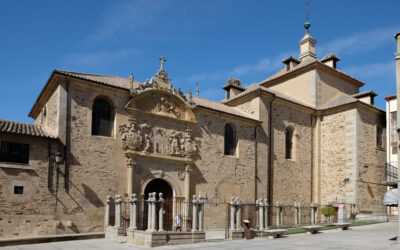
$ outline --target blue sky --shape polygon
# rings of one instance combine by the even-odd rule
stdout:
[[[127,77],[132,71],[136,80],[143,81],[152,76],[159,68],[158,56],[163,55],[168,59],[165,67],[174,85],[186,91],[190,88],[194,91],[199,80],[200,96],[216,100],[222,99],[225,93],[221,88],[229,77],[238,77],[245,86],[261,81],[282,68],[281,61],[290,55],[298,58],[299,50],[298,42],[304,34],[305,11],[302,7],[304,0],[269,1],[263,0],[242,1],[236,0],[189,0],[98,1],[91,0],[81,1],[0,1],[0,10],[0,119],[31,122],[27,115],[53,69],[61,69],[80,72],[115,75]],[[361,90],[373,90],[379,94],[375,101],[378,107],[385,109],[384,96],[395,94],[395,66],[393,54],[395,50],[394,33],[400,32],[400,19],[398,15],[400,0],[375,1],[357,0],[313,0],[310,9],[311,34],[317,41],[317,56],[321,58],[329,53],[335,53],[342,59],[338,64],[339,69],[367,83]]]

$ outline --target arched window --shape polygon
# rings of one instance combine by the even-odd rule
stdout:
[[[113,119],[113,114],[112,105],[106,100],[102,98],[98,98],[94,100],[92,114],[92,135],[111,136],[112,131]]]
[[[285,158],[288,159],[292,159],[293,137],[293,129],[291,128],[286,128],[285,133]]]
[[[226,124],[225,127],[225,133],[224,142],[225,140],[224,146],[225,146],[224,150],[224,154],[227,155],[234,155],[235,153],[236,145],[236,141],[235,130],[232,124]]]

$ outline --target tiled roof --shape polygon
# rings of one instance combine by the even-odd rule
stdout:
[[[59,70],[54,70],[55,73],[57,73],[68,76],[80,79],[87,80],[98,83],[124,89],[129,89],[130,87],[130,81],[128,78],[118,77],[120,76],[101,75],[85,73],[74,72]],[[134,81],[134,87],[136,87],[141,83],[137,81]]]
[[[298,104],[305,107],[313,109],[315,109],[316,108],[311,105],[306,103],[299,100],[295,99],[280,92],[267,88],[261,86],[257,84],[253,84],[246,88],[246,90],[233,98],[232,98],[228,100],[224,100],[221,102],[226,103],[227,103],[240,98],[244,96],[248,95],[256,91],[261,91],[269,93],[275,96],[280,99],[288,101],[292,103]]]
[[[74,72],[58,70],[55,70],[55,72],[61,74],[69,76],[102,84],[121,88],[129,90],[130,88],[130,84],[129,79],[116,76],[112,76],[91,74]],[[240,117],[253,120],[258,121],[257,119],[250,115],[244,112],[237,109],[218,102],[213,101],[195,96],[193,96],[193,100],[195,104],[201,107],[206,108],[213,110]],[[134,84],[134,88],[138,87],[142,83],[135,81]]]
[[[203,98],[197,96],[193,96],[192,99],[193,101],[197,106],[221,112],[232,115],[237,116],[244,118],[249,119],[256,121],[258,121],[256,118],[249,114],[237,109],[233,107],[228,106],[222,103],[213,101]]]
[[[326,65],[317,59],[311,57],[307,57],[302,60],[300,64],[297,65],[292,69],[288,71],[285,69],[280,70],[280,71],[259,83],[261,85],[263,85],[272,80],[279,78],[283,76],[307,67],[312,64],[323,65],[321,66],[326,67],[338,73],[343,76],[351,79],[355,81],[360,87],[364,85],[365,85],[365,83],[341,71],[335,68]]]
[[[0,133],[8,133],[24,135],[25,135],[48,138],[54,138],[54,137],[48,134],[40,125],[25,123],[12,121],[4,120],[0,119]]]
[[[359,93],[352,95],[352,97],[357,98],[358,98],[370,95],[377,96],[378,96],[378,94],[371,90],[367,91]]]
[[[390,100],[397,99],[397,95],[389,95],[391,96],[386,96],[385,98],[386,100]]]

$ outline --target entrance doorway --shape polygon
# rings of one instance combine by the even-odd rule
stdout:
[[[149,197],[149,193],[155,192],[157,200],[159,200],[159,193],[163,193],[164,205],[164,214],[163,218],[164,230],[171,231],[173,230],[173,191],[170,185],[165,181],[161,179],[154,179],[148,183],[144,191],[144,197],[146,201]],[[158,212],[161,204],[157,204],[156,209],[157,207],[156,218],[156,225],[157,229],[159,220],[158,217],[159,216]],[[147,208],[149,207],[145,206],[145,214],[147,214]],[[143,223],[147,225],[146,219]]]

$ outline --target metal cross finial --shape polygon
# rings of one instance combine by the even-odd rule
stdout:
[[[305,0],[307,1],[303,4],[303,8],[307,9],[306,10],[306,22],[310,21],[309,20],[309,5],[314,1],[312,0]]]
[[[157,58],[161,61],[161,65],[160,70],[164,70],[164,68],[163,68],[164,66],[164,62],[168,61],[162,56],[159,58]]]

